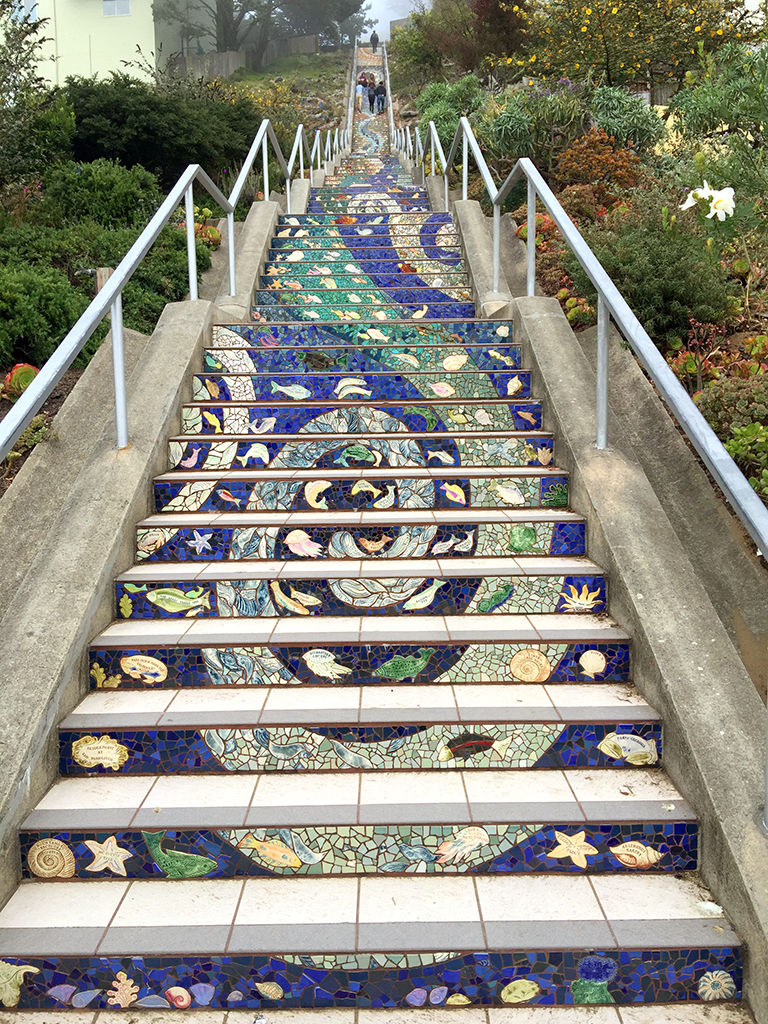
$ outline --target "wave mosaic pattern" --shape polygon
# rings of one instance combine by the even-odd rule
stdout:
[[[704,1003],[739,999],[743,977],[740,940],[694,875],[700,838],[696,815],[663,772],[663,723],[633,685],[631,638],[610,617],[611,586],[589,555],[587,521],[571,505],[569,481],[509,321],[476,321],[456,227],[388,158],[387,117],[364,112],[355,115],[354,151],[311,197],[307,213],[279,218],[249,325],[215,326],[168,450],[168,468],[152,482],[152,513],[135,526],[135,564],[115,580],[115,618],[87,651],[91,692],[59,726],[60,780],[20,827],[24,885],[0,914],[0,1004],[65,1016],[71,1009],[157,1010],[400,1007],[402,1019],[429,1007]],[[358,66],[380,76],[381,56],[360,50]]]

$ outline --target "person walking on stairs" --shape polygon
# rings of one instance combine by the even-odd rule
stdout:
[[[379,38],[375,30],[371,33],[370,42],[372,51],[375,55],[377,52],[377,47],[379,42]]]
[[[364,94],[367,90],[367,81],[364,74],[360,76],[360,77],[357,83],[355,91],[356,95],[356,106],[358,111],[362,112],[363,106],[363,100]]]
[[[372,115],[375,111],[376,97],[376,88],[375,83],[369,83],[368,92],[368,99],[370,112]]]
[[[386,88],[382,80],[375,89],[376,105],[376,110],[377,114],[383,113],[386,103]]]

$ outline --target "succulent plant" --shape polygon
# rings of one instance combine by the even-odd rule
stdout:
[[[39,369],[27,363],[19,363],[12,367],[6,375],[3,389],[5,397],[12,399],[17,399],[26,389],[39,372]]]

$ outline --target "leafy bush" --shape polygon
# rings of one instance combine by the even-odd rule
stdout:
[[[728,273],[719,262],[709,257],[700,237],[691,234],[666,232],[646,223],[636,223],[627,217],[613,216],[614,231],[598,225],[582,228],[582,233],[598,259],[648,333],[662,350],[688,334],[691,316],[700,322],[717,323],[727,317],[730,307]],[[579,293],[591,298],[596,294],[592,284],[570,251],[565,257],[566,267]]]
[[[61,230],[27,224],[0,232],[0,263],[9,274],[23,273],[21,278],[12,277],[11,282],[22,308],[27,298],[34,311],[41,305],[39,282],[50,271],[57,297],[64,286],[72,298],[69,306],[62,304],[59,314],[44,323],[35,313],[35,347],[31,351],[25,315],[21,312],[18,338],[13,332],[13,324],[0,327],[0,365],[25,360],[42,364],[93,297],[93,282],[82,270],[102,266],[116,267],[138,236],[135,229],[109,230],[87,221]],[[185,233],[177,228],[166,227],[123,291],[124,318],[126,326],[150,334],[165,303],[182,299],[188,290],[188,277]],[[198,272],[210,267],[210,251],[200,241],[197,246]],[[95,350],[107,329],[105,325],[89,343],[80,359],[82,365]],[[6,317],[5,308],[0,306],[0,316]],[[11,339],[3,344],[3,337]]]
[[[592,128],[583,136],[575,140],[571,146],[559,155],[556,164],[556,174],[558,182],[563,185],[583,184],[591,186],[598,201],[603,204],[614,201],[621,191],[634,188],[639,184],[641,172],[640,160],[630,147],[617,147],[614,139],[601,129]]]
[[[721,439],[728,439],[737,428],[750,426],[753,422],[768,427],[768,378],[764,375],[757,375],[746,379],[722,377],[703,389],[697,403],[702,413]]]
[[[41,365],[70,329],[88,305],[86,297],[71,287],[65,275],[52,267],[39,267],[31,268],[1,266],[0,271],[0,363],[8,364],[17,360],[26,360]]]
[[[557,156],[571,145],[583,132],[588,115],[585,88],[562,78],[554,88],[515,89],[510,92],[503,108],[491,107],[477,118],[477,130],[490,156],[500,171],[520,157],[527,156],[531,158],[545,177],[551,180]]]
[[[211,174],[216,176],[247,151],[260,124],[261,116],[251,99],[231,89],[225,99],[213,91],[208,99],[157,92],[151,85],[123,74],[114,74],[107,80],[73,78],[67,79],[66,94],[74,109],[76,124],[73,144],[75,160],[89,162],[102,158],[116,160],[129,167],[139,164],[159,177],[165,187],[173,183],[189,163],[199,163]]]
[[[421,115],[421,124],[425,132],[430,121],[435,122],[435,127],[444,146],[449,146],[453,140],[461,117],[475,111],[482,102],[485,94],[479,81],[474,75],[466,75],[449,86],[441,82],[430,83],[420,94],[416,101],[416,105]]]
[[[625,89],[618,87],[602,87],[595,90],[591,98],[591,111],[598,128],[603,130],[621,146],[625,146],[630,142],[638,149],[649,148],[659,143],[666,134],[666,125],[653,108],[638,97],[630,95]]]
[[[89,218],[104,227],[118,228],[131,227],[144,227],[164,198],[154,175],[139,166],[127,168],[112,160],[101,158],[89,163],[70,162],[53,166],[46,174],[43,181],[43,207],[41,213],[50,223],[66,225]]]
[[[448,86],[444,81],[435,81],[429,83],[419,94],[415,101],[416,108],[421,113],[437,103],[445,100]]]

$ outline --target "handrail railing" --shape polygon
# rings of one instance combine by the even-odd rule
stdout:
[[[347,127],[348,137],[351,142],[353,127],[354,115],[355,93],[357,81],[357,61],[358,37],[355,35],[353,45],[353,53],[350,80],[350,87],[347,114]]]
[[[268,147],[271,146],[286,187],[286,211],[291,213],[291,180],[295,159],[299,154],[300,174],[304,177],[304,154],[308,156],[312,178],[312,158],[303,124],[298,126],[290,159],[287,164],[269,119],[264,119],[256,134],[229,197],[225,196],[199,164],[189,164],[161,205],[108,280],[0,424],[0,461],[4,459],[106,315],[111,312],[112,348],[117,432],[117,446],[120,450],[128,445],[127,405],[125,385],[122,301],[122,290],[173,215],[184,200],[190,299],[197,300],[198,294],[193,186],[197,181],[226,213],[228,228],[229,292],[234,296],[236,289],[234,233],[234,212],[250,172],[261,149],[263,164],[263,192],[265,201],[269,199],[269,178]]]
[[[388,111],[390,146],[391,148],[395,146],[395,131],[393,105],[389,67],[386,45],[382,44],[383,61],[387,94],[386,100]]]
[[[524,177],[527,181],[527,296],[535,295],[536,247],[536,202],[540,200],[597,291],[596,446],[599,451],[607,447],[609,373],[608,354],[609,327],[612,318],[655,385],[669,409],[702,459],[756,545],[759,553],[768,556],[768,511],[667,363],[531,160],[520,158],[500,187],[496,186],[467,118],[462,116],[447,158],[443,155],[434,122],[429,125],[434,170],[434,151],[439,152],[448,198],[448,174],[455,161],[460,141],[462,145],[462,197],[467,199],[469,151],[471,151],[493,204],[493,287],[497,291],[499,282],[499,245],[501,205],[517,181]],[[764,775],[763,829],[768,833],[768,755]]]
[[[692,400],[530,159],[520,158],[499,188],[495,183],[467,118],[462,116],[447,157],[443,153],[434,122],[429,125],[432,154],[439,153],[447,194],[448,174],[462,145],[462,197],[467,198],[469,152],[473,156],[493,205],[493,289],[499,290],[499,254],[501,206],[517,180],[526,177],[527,184],[527,295],[535,295],[536,227],[535,223],[536,201],[540,200],[597,291],[598,337],[596,402],[596,447],[600,450],[607,448],[608,395],[608,340],[610,320],[614,321],[688,437],[760,551],[768,556],[768,511]]]

